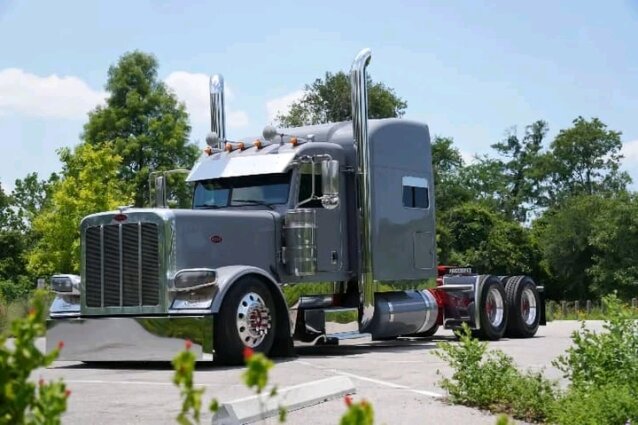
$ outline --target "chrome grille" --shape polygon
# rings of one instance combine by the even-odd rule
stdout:
[[[85,270],[86,306],[91,307],[117,307],[154,306],[159,304],[159,272],[158,225],[150,223],[126,223],[87,227],[85,235]]]

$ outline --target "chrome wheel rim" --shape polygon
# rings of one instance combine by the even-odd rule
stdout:
[[[253,348],[261,344],[268,334],[272,325],[272,318],[270,312],[261,296],[253,292],[245,294],[239,304],[236,317],[236,324],[239,336],[245,346]]]
[[[537,311],[536,298],[534,293],[531,288],[525,288],[522,293],[521,300],[521,315],[525,323],[529,326],[533,325],[536,319]]]
[[[486,313],[488,320],[493,327],[498,327],[502,324],[504,316],[504,301],[500,291],[496,288],[492,287],[489,291],[486,298]]]

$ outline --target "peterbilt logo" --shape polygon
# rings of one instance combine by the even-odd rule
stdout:
[[[211,235],[210,237],[210,241],[215,244],[221,243],[223,239],[222,238],[220,235]]]

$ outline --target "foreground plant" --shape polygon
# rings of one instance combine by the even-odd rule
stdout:
[[[464,324],[462,329],[457,331],[460,341],[457,345],[446,342],[440,343],[435,354],[448,363],[454,371],[451,377],[442,379],[441,385],[448,393],[452,402],[489,410],[495,412],[505,412],[523,420],[540,422],[545,421],[550,415],[556,399],[556,384],[544,378],[541,373],[527,372],[522,374],[515,366],[512,358],[499,350],[487,351],[487,344],[473,337],[468,326]]]
[[[49,382],[40,379],[37,385],[28,379],[35,369],[49,366],[57,357],[63,346],[62,342],[58,343],[58,348],[47,354],[43,354],[36,346],[36,339],[45,335],[45,306],[46,294],[39,291],[34,294],[31,308],[25,318],[14,320],[11,325],[11,332],[14,337],[14,349],[8,348],[6,337],[0,337],[0,424],[40,424],[53,425],[60,424],[60,416],[66,411],[67,402],[70,392],[61,380]]]
[[[173,378],[173,383],[180,388],[180,395],[182,399],[182,408],[176,419],[182,425],[192,425],[200,422],[200,415],[202,400],[202,395],[205,390],[204,388],[195,388],[193,378],[196,361],[195,355],[190,350],[192,345],[191,341],[186,341],[185,346],[185,350],[176,355],[172,362],[175,372]]]
[[[340,421],[340,425],[372,425],[374,422],[374,415],[372,407],[366,400],[362,400],[359,402],[353,402],[351,396],[346,395],[344,399],[347,409]]]
[[[572,334],[573,346],[553,363],[570,381],[569,388],[555,413],[555,420],[561,424],[638,423],[638,346],[638,324],[631,313],[613,293],[603,299],[607,312],[607,319],[603,326],[604,332],[598,333],[586,328],[583,321],[580,329]]]
[[[181,425],[192,425],[200,423],[201,414],[202,398],[205,388],[195,388],[194,383],[194,373],[196,362],[196,357],[190,350],[192,346],[191,341],[186,341],[184,350],[176,355],[172,362],[175,372],[173,378],[173,383],[180,388],[180,395],[182,399],[182,405],[181,410],[176,419]],[[267,387],[269,380],[269,371],[275,364],[261,353],[254,353],[252,349],[246,348],[243,353],[246,364],[246,370],[242,373],[242,378],[246,386],[258,395]],[[220,409],[220,402],[214,397],[209,404],[209,412],[214,413]],[[285,408],[279,407],[279,421],[284,423],[287,413]],[[273,385],[268,396],[273,397],[277,395],[277,387]]]

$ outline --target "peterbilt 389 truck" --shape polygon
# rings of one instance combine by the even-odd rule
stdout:
[[[423,337],[433,335],[439,327],[456,328],[466,322],[476,334],[491,340],[507,337],[532,337],[545,319],[542,289],[526,276],[477,275],[469,268],[436,266],[435,205],[429,128],[426,124],[400,119],[368,119],[366,72],[372,53],[366,48],[357,55],[351,67],[352,121],[284,129],[266,128],[261,136],[237,141],[226,139],[223,80],[219,74],[210,77],[211,129],[203,155],[188,174],[193,193],[191,209],[166,209],[166,173],[155,174],[155,208],[126,208],[90,215],[81,221],[81,274],[52,276],[51,285],[56,294],[48,320],[47,349],[52,350],[60,339],[65,342],[60,359],[88,361],[169,360],[190,340],[193,352],[202,360],[214,359],[227,363],[241,363],[244,346],[272,355],[290,354],[295,344],[332,343],[355,338],[390,339],[402,336]]]

